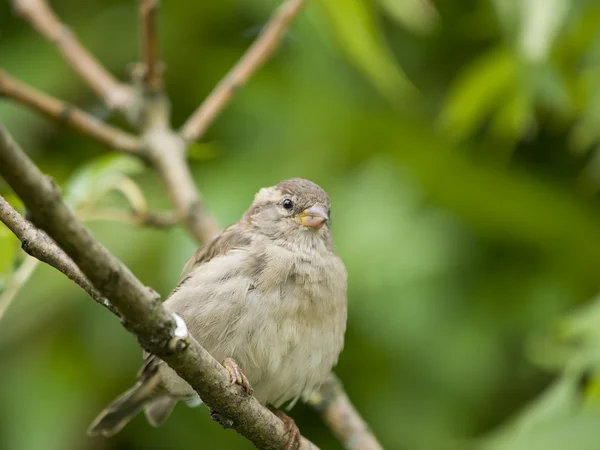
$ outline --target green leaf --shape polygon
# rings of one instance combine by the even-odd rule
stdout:
[[[428,2],[421,0],[378,0],[379,4],[388,14],[388,15],[407,28],[416,33],[423,34],[430,32],[434,28],[437,23],[438,15],[433,5]]]
[[[563,450],[567,449],[586,450],[597,450],[600,439],[600,428],[598,424],[600,420],[600,414],[581,414],[561,420],[551,421],[527,433],[508,436],[491,444],[483,446],[483,450]]]
[[[600,418],[597,411],[582,411],[579,384],[579,375],[575,373],[570,373],[563,376],[556,381],[541,395],[506,426],[485,441],[482,450],[561,450],[567,448],[575,448],[580,450],[597,448],[597,443],[600,438],[600,429],[595,424]]]
[[[565,376],[560,378],[550,386],[513,421],[512,426],[517,433],[524,433],[555,420],[566,419],[578,410],[580,399],[578,381],[578,377],[574,375]]]
[[[520,90],[513,96],[500,106],[492,122],[492,129],[496,135],[507,137],[516,142],[530,127],[534,125],[534,121],[532,107],[529,97],[526,93]]]
[[[501,105],[506,103],[508,98],[513,96],[517,89],[517,62],[511,54],[504,48],[500,47],[492,50],[478,59],[469,67],[465,69],[451,87],[447,100],[440,117],[441,126],[457,139],[463,139],[474,131]],[[518,109],[523,109],[520,105]]]
[[[543,1],[535,0],[524,0],[519,2],[522,20],[521,25],[519,46],[521,55],[527,60],[534,62],[540,62],[545,61],[550,53],[553,44],[568,15],[571,5],[569,0],[547,0]]]
[[[8,276],[13,273],[17,251],[19,247],[19,241],[9,229],[2,224],[0,224],[0,277],[4,276]],[[4,196],[5,200],[15,208],[15,209],[20,210],[22,209],[22,202],[14,195],[10,194]],[[0,286],[0,291],[2,290],[2,286]]]
[[[327,13],[339,44],[349,59],[371,82],[385,97],[394,100],[398,100],[404,97],[414,89],[397,64],[383,36],[376,20],[375,13],[370,3],[364,0],[321,0],[320,3]]]
[[[558,327],[558,337],[561,342],[569,346],[570,351],[569,356],[568,367],[577,370],[581,373],[594,371],[595,373],[600,367],[600,296],[595,299],[582,306],[561,321]]]
[[[505,35],[505,39],[513,45],[516,51],[523,60],[536,63],[546,61],[551,53],[554,44],[573,7],[573,3],[568,0],[493,0],[492,4],[495,8],[497,17]]]
[[[12,271],[14,263],[15,255],[17,247],[16,238],[6,227],[0,225],[0,276],[9,272]]]
[[[144,165],[139,159],[125,155],[106,155],[93,160],[75,171],[73,175],[67,183],[65,190],[66,194],[65,197],[67,201],[72,207],[77,208],[95,198],[94,194],[98,187],[114,181],[116,177],[129,176],[141,173],[144,169]]]

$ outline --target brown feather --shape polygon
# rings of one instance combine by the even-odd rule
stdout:
[[[188,274],[201,265],[211,260],[216,257],[223,255],[234,249],[246,247],[251,245],[251,238],[249,234],[244,232],[244,228],[248,225],[239,222],[228,227],[197,250],[195,254],[187,261],[182,272]],[[177,287],[184,283],[189,275],[186,275],[180,282]]]

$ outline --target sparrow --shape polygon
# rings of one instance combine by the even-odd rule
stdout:
[[[261,189],[240,221],[230,226],[200,248],[187,264],[190,269],[164,303],[165,308],[183,319],[194,338],[216,359],[221,362],[230,374],[232,383],[237,383],[276,413],[287,424],[289,449],[299,442],[300,434],[292,419],[280,410],[284,405],[289,409],[301,398],[311,395],[322,384],[336,363],[343,348],[347,317],[347,274],[344,264],[334,250],[330,227],[330,199],[324,190],[310,180],[295,178],[282,181],[275,186]],[[133,387],[115,399],[91,424],[87,434],[110,436],[116,433],[142,409],[150,425],[158,426],[165,421],[178,401],[201,403],[194,390],[165,363],[153,355],[146,355],[145,362]]]

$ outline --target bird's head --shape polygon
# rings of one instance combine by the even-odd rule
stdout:
[[[261,189],[256,195],[253,203],[245,215],[245,219],[261,233],[273,239],[310,239],[317,237],[328,238],[329,234],[330,199],[324,190],[314,183],[308,180],[299,178],[293,178],[281,182],[275,186]]]

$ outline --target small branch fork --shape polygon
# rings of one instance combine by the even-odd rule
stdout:
[[[305,2],[301,0],[285,0],[266,25],[258,38],[186,122],[178,133],[170,127],[168,98],[163,94],[163,64],[159,58],[157,24],[158,0],[138,0],[140,26],[141,70],[136,71],[142,90],[122,83],[106,70],[60,21],[45,0],[11,0],[16,12],[55,45],[72,68],[99,96],[109,107],[122,113],[140,132],[138,137],[101,122],[88,114],[23,84],[0,69],[0,94],[34,109],[49,117],[66,122],[74,128],[117,150],[139,156],[152,166],[163,182],[176,209],[174,214],[133,219],[153,225],[167,226],[179,218],[198,241],[205,242],[220,232],[218,224],[209,211],[196,187],[186,158],[187,144],[200,138],[230,101],[235,93],[277,49],[286,30]],[[173,335],[174,321],[162,307],[156,294],[138,281],[123,264],[94,239],[64,203],[55,185],[39,171],[0,125],[0,173],[25,203],[39,229],[24,219],[1,198],[0,218],[19,238],[32,255],[65,273],[97,300],[119,315],[125,327],[136,335],[142,347],[164,360],[198,392],[205,403],[220,415],[233,421],[233,428],[261,449],[280,450],[287,442],[285,425],[254,399],[230,384],[227,372],[189,335],[182,338]],[[330,390],[315,406],[347,448],[355,450],[382,450],[338,384],[339,389]],[[302,437],[299,450],[318,449]],[[350,421],[335,421],[336,411],[343,411]]]

